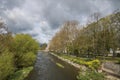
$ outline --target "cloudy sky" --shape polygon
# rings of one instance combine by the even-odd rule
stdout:
[[[100,12],[101,14],[101,15],[105,16],[109,14],[110,14],[117,9],[120,9],[120,0],[0,0],[0,17],[4,19],[8,27],[8,29],[14,33],[27,33],[31,35],[40,42],[48,42],[53,36],[58,29],[59,31],[60,25],[62,25],[65,21],[72,20],[77,20],[82,24],[84,24],[86,21],[89,15],[94,13],[95,12]]]

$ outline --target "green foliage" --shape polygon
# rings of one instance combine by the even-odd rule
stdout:
[[[81,69],[80,70],[79,75],[77,77],[78,80],[105,80],[105,78],[104,74],[93,71],[88,69],[85,71]]]
[[[36,53],[39,48],[38,42],[29,35],[27,34],[17,34],[14,38],[14,43],[13,47],[16,51],[17,53],[22,52],[26,53],[27,52],[31,51],[35,53]]]
[[[8,80],[24,80],[28,75],[33,68],[34,67],[26,67],[28,68],[24,68],[22,69],[17,71],[13,74],[11,76]]]
[[[75,26],[79,26],[75,23],[71,21],[70,23],[69,21],[66,23],[61,26],[63,26],[55,35],[50,42],[49,50],[50,49],[52,51],[60,53],[60,52],[70,54],[77,56],[92,57],[97,58],[95,57],[100,56],[104,57],[108,55],[106,54],[109,54],[110,49],[112,49],[114,53],[116,49],[119,48],[120,48],[120,12],[115,12],[115,13],[110,15],[103,18],[100,18],[100,17],[99,13],[97,13],[93,14],[92,19],[94,19],[94,20],[85,26],[80,26],[78,27],[83,27],[79,29]],[[92,20],[87,20],[90,21]]]
[[[62,64],[58,63],[56,63],[57,66],[61,68],[65,68],[64,67]]]
[[[100,61],[96,59],[96,60],[86,62],[86,64],[89,68],[93,70],[97,70],[100,66]]]
[[[36,58],[36,55],[37,51],[39,48],[38,42],[31,37],[30,35],[24,34],[17,34],[14,38],[14,42],[12,46],[13,51],[12,51],[14,54],[15,60],[15,64],[17,68],[20,68],[29,66],[33,65]]]
[[[10,51],[10,47],[12,38],[11,33],[10,34],[7,30],[7,28],[2,20],[0,18],[0,80],[7,80],[8,77],[13,73],[15,68],[14,65],[13,55]],[[5,32],[3,31],[4,29],[7,33],[3,33]],[[1,30],[2,28],[3,30]]]
[[[81,58],[68,55],[66,55],[60,54],[62,55],[58,55],[73,62],[81,65],[85,65],[89,68],[85,70],[84,69],[80,69],[79,75],[77,77],[78,80],[105,80],[104,74],[100,73],[97,72],[97,71],[100,66],[100,61],[97,59],[93,60],[86,58]]]
[[[100,60],[97,59],[93,60],[86,58],[81,58],[68,55],[66,55],[60,54],[62,55],[58,55],[60,56],[71,61],[80,65],[85,65],[90,68],[90,69],[95,70],[97,71],[101,64]]]
[[[73,39],[74,40],[76,38],[78,31],[77,26],[78,28],[78,22],[76,21],[68,21],[64,23],[59,31],[60,32],[57,32],[50,42],[49,46],[49,50],[52,51],[58,52],[61,53],[61,52],[64,53],[73,53],[74,51],[72,43],[71,45]],[[72,50],[69,49],[73,48],[72,49]]]
[[[2,52],[2,54],[0,54],[0,80],[6,80],[7,77],[14,72],[14,65],[13,60],[13,56],[8,50],[4,50],[6,51]]]
[[[20,63],[17,65],[27,67],[29,66],[33,66],[34,62],[35,62],[36,56],[33,52],[29,52],[25,54],[23,54],[25,55],[21,57],[21,60],[20,58],[18,62]]]
[[[32,68],[25,68],[23,69],[23,67],[28,67],[33,65],[35,61],[36,57],[37,50],[39,49],[39,46],[35,39],[31,39],[33,38],[29,35],[25,34],[19,34],[15,35],[15,36],[14,38],[10,32],[9,32],[7,28],[4,24],[5,23],[1,21],[1,18],[0,21],[0,80],[11,80],[9,79],[16,80],[23,80],[28,74],[30,70],[31,72]],[[4,31],[8,33],[4,33],[3,29],[4,30],[6,30]],[[10,76],[12,75],[13,77]],[[21,70],[22,68],[23,70]],[[21,71],[18,71],[19,70]]]
[[[45,50],[47,46],[47,45],[48,44],[44,43],[40,45],[40,49],[43,50]]]

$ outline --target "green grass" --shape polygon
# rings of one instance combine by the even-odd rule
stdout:
[[[106,76],[102,73],[100,73],[93,71],[92,71],[88,69],[85,71],[81,69],[80,68],[79,75],[77,77],[78,80],[106,80],[105,77]]]
[[[28,75],[33,68],[34,67],[27,67],[29,68],[24,68],[21,70],[16,71],[11,77],[9,80],[24,80]]]
[[[120,57],[112,57],[108,56],[106,57],[100,56],[95,57],[103,62],[106,61],[116,62],[119,61]]]
[[[75,63],[80,64],[85,64],[86,60],[86,59],[81,58],[73,56],[67,55],[61,54],[63,55],[59,55],[59,56],[65,58],[63,59],[67,59]]]
[[[65,68],[64,67],[62,64],[58,63],[55,64],[61,68]]]
[[[91,69],[97,70],[100,66],[101,64],[100,60],[96,59],[82,58],[69,55],[61,54],[62,55],[57,55],[65,59],[67,59],[74,63],[81,65],[84,65]]]

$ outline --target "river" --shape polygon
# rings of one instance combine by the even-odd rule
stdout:
[[[28,80],[77,80],[76,76],[78,75],[78,69],[77,69],[69,64],[63,61],[62,61],[59,59],[55,57],[47,52],[39,52],[37,58],[36,64],[35,64],[34,68],[28,76]]]

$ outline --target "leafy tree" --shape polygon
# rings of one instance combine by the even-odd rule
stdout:
[[[72,52],[72,54],[74,50],[73,49],[73,44],[72,44],[74,39],[76,38],[77,34],[78,30],[77,32],[78,22],[76,21],[67,21],[69,22],[65,22],[62,26],[60,30],[60,32],[59,30],[50,42],[50,49],[55,51],[65,53]],[[72,46],[72,50],[68,48],[71,48]]]
[[[27,34],[17,34],[14,38],[14,42],[12,46],[11,46],[13,51],[12,52],[14,53],[15,65],[19,68],[25,67],[28,66],[33,65],[35,59],[35,55],[36,55],[38,48],[39,50],[39,46],[38,42],[29,35]]]
[[[41,44],[40,43],[40,48],[41,50],[45,50],[47,46],[47,44],[45,43]]]
[[[39,45],[38,42],[29,35],[25,34],[18,34],[13,37],[11,33],[8,30],[2,19],[0,19],[0,80],[8,80],[15,72],[16,71],[24,67],[28,67],[33,65],[35,61],[36,57],[37,50],[39,49]]]
[[[10,46],[12,38],[11,34],[9,33],[2,19],[0,19],[0,80],[6,80],[8,77],[9,76],[14,72],[15,67],[14,66],[13,55],[10,51]]]
[[[17,61],[21,63],[18,64],[21,66],[27,67],[32,66],[35,61],[36,57],[36,55],[32,52],[27,52],[29,53],[25,53],[24,56],[23,56]]]
[[[86,57],[94,56],[92,57],[96,58],[96,56],[107,56],[111,48],[115,54],[115,50],[118,48],[120,48],[120,12],[117,12],[102,18],[100,18],[100,14],[98,13],[93,14],[91,22],[85,26],[79,26],[84,28],[78,28],[78,23],[77,23],[73,21],[69,21],[64,24],[63,25],[61,29],[56,34],[52,39],[50,42],[50,46],[49,49],[57,52],[64,53],[72,54],[77,56],[86,55]]]
[[[9,75],[13,74],[13,73],[15,69],[14,65],[13,61],[14,63],[13,58],[12,52],[11,54],[8,50],[4,50],[6,51],[2,52],[2,54],[0,54],[0,80],[6,80]]]

